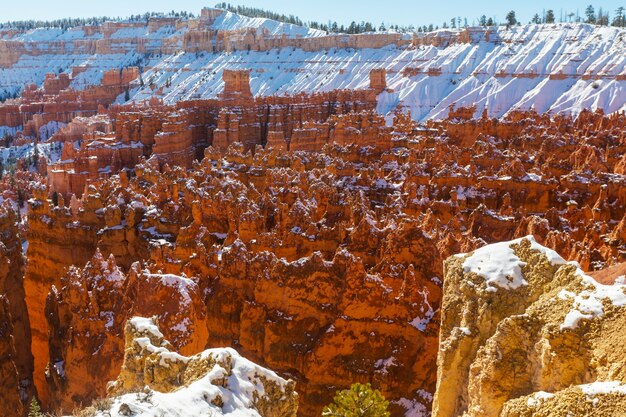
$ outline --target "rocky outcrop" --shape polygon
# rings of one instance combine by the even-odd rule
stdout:
[[[7,416],[13,415],[18,416],[22,415],[23,408],[22,397],[18,371],[16,364],[18,357],[15,348],[13,335],[14,331],[12,321],[8,300],[4,295],[0,295],[0,394],[2,401],[0,404],[0,415]]]
[[[605,416],[620,416],[626,414],[626,386],[618,381],[598,382],[575,386],[554,393],[549,393],[542,391],[507,402],[503,408],[501,415],[508,417],[520,417],[531,416],[544,417],[553,416],[557,417],[580,416],[600,417]]]
[[[564,117],[549,118],[532,113],[516,114],[504,120],[467,119],[465,111],[455,111],[456,118],[419,128],[407,115],[398,114],[389,128],[371,113],[327,108],[318,99],[350,97],[338,92],[313,97],[257,99],[250,109],[225,108],[218,118],[225,126],[240,116],[239,138],[224,149],[208,146],[200,163],[192,161],[188,169],[167,162],[167,151],[93,179],[79,198],[51,192],[44,186],[33,187],[28,218],[29,260],[25,283],[32,327],[36,382],[42,399],[69,409],[74,398],[92,398],[78,383],[86,371],[107,373],[92,367],[100,342],[73,349],[69,341],[86,339],[84,334],[111,333],[100,311],[110,312],[116,325],[128,318],[127,310],[98,303],[85,296],[75,297],[69,287],[104,298],[94,277],[108,275],[93,269],[96,249],[125,276],[122,288],[104,287],[132,310],[160,315],[149,306],[162,303],[166,289],[155,292],[155,297],[133,297],[156,285],[149,275],[170,274],[194,281],[201,305],[209,310],[209,321],[196,314],[176,313],[182,304],[172,302],[172,315],[190,319],[199,348],[227,345],[299,382],[301,415],[317,415],[338,387],[371,380],[391,400],[395,416],[428,405],[429,393],[434,393],[443,260],[454,253],[470,251],[483,244],[532,234],[541,243],[578,262],[583,270],[596,270],[622,262],[625,244],[621,231],[626,200],[622,177],[613,173],[623,147],[618,134],[626,124],[625,117],[586,113],[575,119]],[[187,125],[208,126],[216,101],[200,101],[169,107],[111,109],[109,117],[85,124],[84,142],[90,143],[93,125],[116,144],[136,143],[149,154],[156,132]],[[253,120],[270,120],[273,131],[285,134],[301,131],[295,119],[326,120],[309,129],[324,141],[308,141],[309,153],[260,144],[263,130]],[[121,345],[108,338],[107,361],[121,362]],[[70,146],[62,158],[81,160],[81,151]],[[55,374],[54,364],[63,360],[66,381]],[[371,332],[387,341],[373,347]],[[72,265],[80,266],[70,275],[64,270]],[[271,111],[260,119],[260,108]],[[69,136],[76,127],[59,132]],[[103,385],[91,389],[100,395]]]
[[[25,402],[33,392],[33,357],[30,352],[31,334],[29,319],[25,301],[25,294],[23,282],[24,272],[24,261],[21,233],[19,229],[19,219],[14,207],[8,200],[0,205],[0,297],[2,297],[2,308],[4,312],[2,318],[4,330],[3,337],[6,344],[4,358],[8,360],[6,366],[13,366],[17,371],[17,377],[19,381],[20,397]],[[9,354],[9,344],[15,347],[15,351]],[[7,384],[12,385],[13,379],[7,376]],[[6,398],[10,398],[12,394],[8,393]],[[0,391],[0,395],[5,392]]]
[[[601,284],[583,273],[575,263],[567,263],[555,252],[537,244],[532,237],[485,246],[471,253],[451,257],[446,262],[446,268],[438,360],[438,379],[433,408],[433,416],[519,416],[542,415],[621,415],[626,404],[623,329],[625,324],[626,288],[623,281],[613,285]]]
[[[162,413],[175,416],[204,415],[208,414],[219,416],[235,413],[239,415],[266,417],[296,417],[298,395],[293,381],[280,378],[276,374],[253,363],[241,356],[234,349],[212,349],[190,356],[183,356],[174,351],[157,326],[156,320],[133,316],[125,325],[125,344],[124,361],[118,377],[109,387],[111,397],[105,406],[92,407],[95,416],[150,415]]]
[[[68,199],[74,194],[80,197],[87,186],[124,170],[133,168],[143,157],[153,157],[158,164],[191,168],[195,160],[201,159],[208,145],[224,152],[232,143],[242,143],[246,150],[253,151],[257,145],[281,149],[319,151],[328,143],[348,144],[359,143],[364,146],[378,146],[385,149],[390,147],[390,132],[381,116],[374,113],[376,101],[375,90],[338,91],[293,97],[253,98],[250,92],[249,71],[236,71],[224,70],[225,89],[219,100],[199,100],[171,106],[155,105],[148,108],[141,106],[114,106],[103,114],[87,117],[79,117],[59,129],[50,139],[64,144],[60,160],[47,165],[47,181],[50,192],[56,192]]]
[[[158,317],[172,346],[186,355],[204,349],[208,339],[205,309],[198,286],[194,281],[185,277],[171,274],[153,273],[140,267],[139,263],[133,264],[126,275],[118,266],[113,255],[106,260],[98,250],[88,264],[82,269],[72,267],[61,280],[59,289],[53,286],[46,303],[46,315],[49,331],[49,363],[46,370],[46,377],[50,394],[49,407],[57,411],[71,411],[77,403],[87,404],[97,398],[105,395],[107,381],[114,379],[122,362],[124,347],[123,329],[125,321],[134,315],[142,315]]]

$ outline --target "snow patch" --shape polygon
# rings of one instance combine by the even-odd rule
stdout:
[[[582,391],[585,395],[591,396],[600,395],[606,395],[615,394],[626,395],[626,384],[624,384],[620,381],[606,381],[602,382],[599,381],[579,386]]]
[[[606,300],[616,307],[621,307],[626,306],[626,285],[618,283],[611,285],[606,285],[599,283],[594,279],[586,274],[578,267],[576,274],[580,278],[585,289],[578,294],[565,291],[561,291],[558,296],[562,299],[573,299],[573,304],[572,308],[565,317],[563,322],[560,327],[561,330],[568,329],[576,329],[581,320],[586,320],[604,316],[604,306],[603,304]]]
[[[532,250],[536,250],[544,254],[552,265],[561,265],[567,262],[555,251],[538,244],[532,235],[507,242],[501,242],[485,246],[474,251],[470,256],[466,258],[463,264],[463,270],[466,274],[471,272],[483,277],[486,281],[487,286],[486,291],[491,292],[496,292],[497,288],[508,289],[515,289],[528,285],[522,273],[522,268],[527,264],[519,259],[515,254],[512,245],[518,245],[524,239],[530,241]],[[466,256],[466,254],[462,254],[458,257]]]
[[[130,318],[130,322],[135,329],[139,332],[144,333],[148,333],[154,336],[159,338],[163,338],[163,335],[155,324],[153,320],[149,318],[137,317]]]
[[[529,397],[527,401],[527,405],[534,408],[538,406],[543,402],[554,397],[554,394],[542,391],[539,391],[534,393]]]

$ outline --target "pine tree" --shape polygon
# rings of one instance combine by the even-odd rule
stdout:
[[[538,14],[536,14],[532,17],[534,18],[530,21],[534,24],[539,24],[540,22],[540,18]]]
[[[507,25],[509,26],[513,26],[517,24],[516,14],[515,11],[511,10],[511,11],[507,13],[506,17]]]
[[[38,401],[33,397],[30,404],[29,410],[28,417],[43,417],[43,414],[39,405]]]
[[[555,23],[555,18],[554,11],[551,9],[546,12],[545,22],[551,24],[551,23]]]
[[[624,11],[625,13],[625,8],[621,6],[615,12],[616,15],[612,23],[613,26],[622,27],[624,27],[625,20]]]
[[[479,25],[483,27],[487,26],[487,19],[486,15],[482,15],[480,18],[479,23]]]
[[[594,6],[590,5],[586,8],[585,14],[587,18],[586,23],[588,23],[592,24],[596,23],[596,18]]]
[[[322,417],[391,417],[388,408],[389,402],[385,400],[380,391],[372,389],[370,382],[366,384],[354,383],[349,390],[338,391],[332,403],[323,409]]]
[[[604,26],[608,26],[609,22],[609,13],[604,13],[602,8],[599,8],[597,15],[596,22],[599,25]]]

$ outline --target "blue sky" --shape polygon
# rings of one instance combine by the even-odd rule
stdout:
[[[573,0],[551,1],[526,0],[518,2],[475,0],[441,0],[437,1],[407,0],[251,0],[240,1],[231,0],[230,3],[263,8],[287,14],[294,14],[306,21],[311,20],[325,22],[331,19],[344,24],[354,21],[370,21],[379,26],[381,22],[405,25],[422,25],[431,23],[441,25],[443,21],[449,22],[453,16],[467,17],[469,25],[483,14],[502,22],[507,12],[512,9],[516,10],[519,21],[528,22],[536,12],[541,14],[544,9],[553,9],[558,20],[562,9],[564,14],[579,11],[582,16],[585,9],[590,2]],[[158,0],[2,0],[0,11],[0,21],[29,19],[48,20],[63,17],[123,16],[151,11],[187,10],[197,14],[202,7],[215,5],[218,1],[180,0],[172,1]],[[601,3],[592,3],[597,10],[601,7],[613,15],[616,8],[622,5],[626,6],[626,0],[607,0]]]

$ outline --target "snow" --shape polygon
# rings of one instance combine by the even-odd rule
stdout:
[[[522,273],[522,269],[526,264],[519,259],[515,254],[512,246],[518,244],[524,239],[530,241],[532,250],[537,250],[544,254],[552,265],[562,265],[566,261],[554,251],[538,244],[532,235],[531,235],[511,241],[497,243],[485,246],[474,251],[470,256],[466,258],[462,265],[464,273],[474,273],[484,278],[486,282],[486,291],[492,292],[496,292],[498,288],[510,290],[516,289],[528,285]],[[462,258],[466,254],[456,255]]]
[[[398,365],[396,361],[396,358],[394,356],[384,359],[380,359],[376,361],[374,365],[376,370],[380,371],[381,373],[385,375],[389,373],[389,368],[392,367],[397,367]]]
[[[164,415],[174,417],[201,416],[260,417],[254,406],[257,399],[265,395],[264,380],[276,383],[277,387],[284,390],[288,382],[271,371],[261,367],[244,358],[231,348],[209,349],[191,357],[186,357],[170,351],[161,346],[154,346],[148,337],[137,337],[134,342],[144,349],[161,357],[158,365],[168,367],[171,362],[181,361],[187,363],[193,360],[213,358],[214,365],[208,369],[206,374],[198,379],[172,392],[162,393],[146,387],[141,393],[128,393],[112,398],[109,408],[96,411],[96,417],[118,417],[126,415],[126,409],[130,408],[132,415],[139,417],[158,417]],[[136,329],[163,337],[151,318],[133,317],[130,322]],[[219,364],[229,363],[232,367],[230,373]],[[221,380],[227,381],[222,387]],[[215,405],[221,402],[222,406]]]
[[[418,390],[417,395],[423,402],[418,399],[414,399],[402,398],[393,402],[401,406],[406,410],[404,416],[407,417],[425,417],[430,416],[430,405],[425,405],[431,403],[433,399],[433,395],[428,392],[423,390]]]
[[[4,147],[0,147],[0,161],[5,168],[15,163],[15,161],[19,159],[32,158],[35,153],[35,149],[33,143],[29,143],[18,146]],[[59,159],[61,150],[57,143],[39,143],[37,146],[39,155],[45,157],[47,163],[55,162]]]
[[[420,331],[425,332],[427,326],[432,320],[435,315],[435,312],[432,307],[428,301],[428,292],[425,288],[424,290],[418,290],[418,291],[422,297],[421,313],[423,313],[424,317],[417,316],[409,323],[414,327]]]
[[[598,381],[593,383],[582,385],[579,386],[583,393],[589,396],[601,395],[614,394],[626,395],[626,385],[619,381],[608,381],[602,382]]]
[[[554,394],[542,391],[539,391],[534,393],[529,397],[527,401],[527,405],[530,407],[537,407],[543,402],[554,397]]]
[[[497,291],[496,286],[505,289],[515,289],[528,284],[523,276],[521,269],[526,264],[517,257],[510,246],[510,242],[502,242],[484,247],[477,250],[469,257],[464,261],[463,266],[464,273],[472,272],[486,279],[487,291],[493,292]]]
[[[152,319],[148,318],[138,317],[133,317],[130,321],[133,327],[139,332],[144,333],[148,333],[156,337],[162,338],[163,335],[158,328],[154,323]]]
[[[223,89],[222,73],[224,69],[250,69],[252,94],[261,96],[342,89],[364,89],[369,87],[369,70],[377,68],[386,68],[389,91],[380,93],[377,110],[388,117],[398,106],[411,111],[412,117],[417,120],[445,118],[452,103],[458,106],[476,105],[476,116],[487,108],[489,116],[500,117],[519,109],[533,109],[539,112],[569,112],[575,114],[586,108],[593,110],[601,108],[607,113],[626,110],[626,82],[621,76],[626,73],[626,31],[620,28],[576,24],[526,25],[510,28],[494,28],[489,41],[479,40],[484,34],[478,29],[476,42],[451,44],[447,47],[428,45],[413,47],[391,45],[374,49],[335,48],[310,52],[291,48],[267,51],[238,51],[215,54],[208,51],[196,53],[161,53],[172,45],[177,49],[182,46],[181,36],[185,30],[166,26],[151,34],[146,27],[124,28],[112,34],[116,53],[89,55],[68,43],[63,53],[44,53],[60,40],[95,39],[102,35],[86,36],[82,30],[39,29],[18,35],[15,39],[27,41],[26,47],[39,50],[37,54],[23,55],[13,67],[0,69],[0,96],[15,93],[28,83],[42,84],[46,73],[70,72],[72,67],[81,66],[87,69],[72,80],[72,88],[81,89],[100,82],[104,70],[140,64],[146,70],[143,75],[144,88],[137,81],[130,93],[132,101],[148,99],[155,95],[149,84],[164,88],[162,99],[169,104],[182,100],[216,98]],[[290,38],[324,36],[325,32],[260,18],[249,18],[224,11],[212,25],[213,29],[238,30],[248,28],[267,29],[270,35]],[[129,39],[146,41],[148,53],[138,52],[136,44]],[[423,70],[414,75],[404,71],[413,67]],[[427,75],[428,70],[442,72],[437,76]],[[534,181],[539,178],[531,173],[526,180]],[[527,77],[515,77],[510,74],[534,75]],[[565,79],[558,79],[557,74],[564,74]],[[590,73],[597,76],[582,78]],[[165,87],[167,79],[172,85]],[[123,101],[123,93],[117,101]]]
[[[467,336],[470,336],[471,334],[471,332],[469,328],[467,327],[458,327],[458,328],[461,332]]]
[[[558,296],[563,300],[572,299],[573,303],[572,309],[566,315],[563,322],[560,327],[561,330],[568,329],[576,329],[581,320],[586,320],[604,316],[604,302],[607,301],[616,307],[621,307],[626,306],[626,285],[622,283],[617,283],[613,285],[605,285],[598,282],[578,268],[576,273],[585,289],[578,294],[566,291],[561,291]]]
[[[267,29],[272,36],[277,36],[285,34],[289,37],[312,37],[323,36],[328,33],[320,30],[312,29],[287,23],[280,22],[264,18],[256,18],[239,15],[231,12],[226,11],[216,18],[211,28],[222,30],[238,30],[250,28]]]
[[[56,361],[53,366],[54,366],[55,371],[61,378],[65,378],[64,362],[63,360],[59,360],[61,361]]]
[[[133,416],[142,417],[158,417],[166,415],[170,417],[207,416],[220,416],[227,415],[231,417],[260,417],[259,413],[255,410],[249,408],[253,398],[248,397],[246,392],[236,391],[240,384],[245,385],[244,381],[227,379],[229,386],[225,388],[212,384],[210,379],[218,377],[217,372],[225,373],[224,369],[216,365],[210,374],[182,389],[169,393],[162,393],[155,391],[149,391],[149,395],[144,396],[145,400],[138,394],[127,394],[113,398],[112,404],[109,410],[96,412],[96,417],[119,417],[128,415],[120,411],[121,404],[126,404],[130,409]],[[224,407],[219,407],[210,403],[219,397],[224,401]],[[233,384],[232,391],[226,388],[230,388]]]

